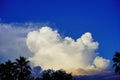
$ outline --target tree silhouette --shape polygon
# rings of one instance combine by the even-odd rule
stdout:
[[[24,57],[20,57],[14,62],[12,62],[9,60],[4,63],[1,63],[0,66],[0,80],[73,80],[72,75],[68,73],[67,73],[63,70],[59,70],[55,71],[50,69],[42,71],[41,73],[42,75],[36,77],[31,75],[31,69],[29,65],[29,61],[25,58]]]
[[[4,69],[5,71],[5,64],[1,63],[0,66],[0,80],[5,80],[3,79],[7,76],[4,75],[5,73]]]
[[[63,70],[61,69],[62,70],[57,70],[57,71],[53,73],[53,80],[73,80],[72,77],[72,75],[67,73]]]
[[[67,73],[63,70],[56,70],[58,71],[50,70],[51,69],[43,71],[43,75],[42,76],[43,80],[73,80],[72,75]]]
[[[49,69],[48,70],[44,70],[42,73],[43,75],[42,76],[43,80],[52,80],[53,73],[54,71]]]
[[[118,52],[116,52],[115,55],[114,54],[112,61],[113,59],[114,65],[113,63],[113,68],[114,68],[116,73],[120,74],[120,53]]]
[[[27,60],[25,59],[27,58],[21,57],[18,59],[17,58],[15,63],[17,68],[16,72],[18,80],[29,80],[30,79],[31,69],[28,63],[30,62]]]
[[[0,64],[0,79],[3,80],[16,80],[15,74],[16,66],[15,68],[14,63],[9,60],[4,63],[6,64],[1,63],[3,64]]]

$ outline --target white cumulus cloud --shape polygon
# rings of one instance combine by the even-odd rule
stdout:
[[[67,37],[62,38],[58,32],[57,30],[53,30],[53,29],[47,26],[43,27],[38,30],[34,30],[29,32],[27,36],[26,42],[28,47],[33,54],[34,52],[33,56],[28,59],[36,66],[40,66],[44,69],[53,69],[57,70],[58,69],[63,69],[67,71],[67,72],[71,72],[74,74],[94,74],[98,73],[103,70],[107,69],[107,68],[109,65],[109,60],[105,59],[104,58],[97,55],[97,51],[99,44],[99,43],[94,41],[90,32],[87,32],[81,36],[81,37],[76,40],[72,39],[72,38],[67,36]]]

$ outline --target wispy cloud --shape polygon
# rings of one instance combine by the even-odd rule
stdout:
[[[28,25],[28,24],[21,25],[21,26],[17,24],[10,24],[0,23],[0,62],[6,61],[6,60],[10,59],[12,60],[19,57],[20,56],[24,56],[28,58],[30,55],[31,57],[31,53],[28,49],[26,43],[26,37],[28,32],[34,29],[32,27],[31,29]],[[25,27],[27,28],[24,27],[27,26],[29,27]]]

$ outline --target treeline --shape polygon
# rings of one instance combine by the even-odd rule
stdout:
[[[29,64],[31,62],[29,61],[25,58],[24,57],[20,57],[13,62],[10,60],[6,61],[5,63],[1,63],[0,66],[0,80],[73,80],[72,74],[71,73],[67,73],[63,70],[59,70],[55,71],[50,69],[49,70],[45,70],[40,73],[42,73],[41,76],[37,77],[32,76],[32,70]]]
[[[63,70],[59,70],[55,71],[50,69],[42,71],[40,75],[41,76],[34,77],[36,76],[32,76],[32,70],[29,63],[31,62],[24,57],[20,57],[13,62],[10,60],[7,61],[3,63],[0,63],[0,80],[73,80],[73,77],[71,73],[65,73],[67,72]],[[116,52],[114,55],[112,60],[114,64],[113,63],[113,67],[114,69],[117,74],[120,74],[120,52]]]

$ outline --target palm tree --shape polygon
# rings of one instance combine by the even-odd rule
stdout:
[[[3,80],[16,80],[15,77],[15,71],[16,69],[14,63],[9,60],[5,62],[5,64],[2,63],[0,66],[0,78]]]
[[[113,63],[113,68],[114,68],[116,73],[120,74],[120,53],[118,52],[116,52],[112,60],[113,60],[114,64]]]
[[[17,67],[17,68],[16,72],[18,80],[26,80],[30,79],[31,69],[28,63],[30,62],[27,60],[25,59],[27,58],[21,57],[18,59],[17,58],[15,63]]]
[[[4,73],[5,68],[5,64],[3,63],[1,63],[0,66],[0,80],[3,80],[5,76]]]

